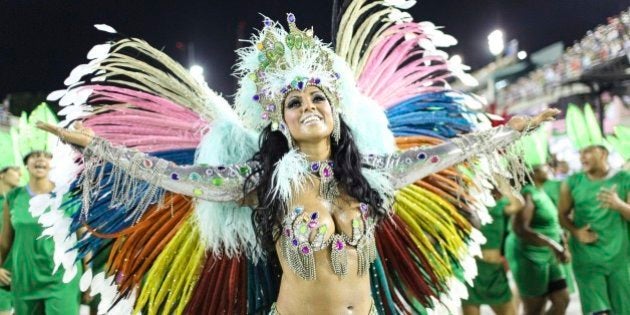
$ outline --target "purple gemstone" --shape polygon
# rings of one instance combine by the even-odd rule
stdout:
[[[261,115],[261,116],[263,120],[268,120],[269,118],[269,116],[267,112],[266,112]]]
[[[328,167],[324,169],[323,172],[324,177],[328,178],[329,177],[333,174],[332,173],[330,169],[330,167],[329,169]]]
[[[316,221],[311,221],[308,223],[308,227],[311,228],[311,229],[316,227],[318,222]]]
[[[260,100],[260,96],[257,94],[256,94],[252,97],[254,101],[259,101]]]
[[[366,212],[368,209],[368,205],[364,203],[360,203],[360,206],[359,207],[361,212]]]
[[[306,246],[304,246],[301,248],[301,252],[304,254],[308,254],[310,253],[310,249]]]
[[[420,152],[417,156],[418,159],[422,160],[426,159],[427,156],[426,153],[422,152]]]
[[[291,230],[287,228],[286,230],[285,228],[285,234],[287,237],[291,236]]]
[[[219,166],[217,167],[218,171],[222,172],[225,171],[226,167],[224,166]]]
[[[267,111],[271,112],[275,111],[276,108],[275,105],[271,104],[267,106],[266,109]]]
[[[335,72],[334,74],[335,78],[339,79],[340,78],[340,74]]]
[[[311,166],[311,171],[314,172],[318,171],[319,169],[319,163],[315,162],[316,163],[312,163]]]
[[[281,94],[286,94],[288,91],[289,90],[285,87],[284,86],[281,90]]]
[[[299,81],[297,84],[298,89],[301,90],[304,88],[304,83],[303,81]]]
[[[171,173],[171,179],[174,180],[179,180],[179,178],[180,178],[178,173]]]
[[[272,20],[267,17],[265,17],[263,21],[264,26],[268,27],[272,25]]]
[[[322,81],[318,78],[315,78],[314,81],[315,84],[318,84]]]
[[[290,23],[294,23],[296,19],[295,18],[294,14],[292,13],[288,13],[287,16],[287,21]]]
[[[298,246],[298,242],[297,239],[293,239],[292,241],[292,245],[294,246]]]
[[[333,167],[334,163],[333,161],[328,161],[327,164],[331,167]]]
[[[284,131],[286,127],[285,126],[282,122],[279,126],[279,129],[282,131]]]
[[[336,250],[341,250],[343,249],[345,244],[344,243],[342,240],[338,240],[335,242],[335,246]]]
[[[319,216],[318,217],[318,212],[313,212],[311,215],[311,220],[317,220]]]
[[[432,156],[430,159],[430,160],[432,163],[436,163],[440,161],[438,160],[440,160],[438,156]]]

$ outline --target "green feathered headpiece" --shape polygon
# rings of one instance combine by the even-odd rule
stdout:
[[[547,163],[548,153],[548,124],[543,124],[543,125],[520,140],[524,155],[523,157],[526,164],[530,167],[541,165]]]
[[[4,132],[0,132],[0,148],[2,148],[2,154],[0,154],[0,170],[12,166],[21,166],[22,162],[21,155],[18,148],[17,144],[20,142],[18,133],[16,129],[12,127],[9,131]]]
[[[575,104],[569,104],[566,115],[566,125],[567,135],[577,149],[580,150],[593,145],[606,145],[602,135],[600,127],[593,111],[590,105],[586,104],[583,111],[578,108]]]
[[[47,132],[40,130],[35,126],[38,121],[40,121],[55,125],[59,122],[55,115],[50,109],[46,103],[41,103],[28,116],[23,111],[18,123],[19,143],[19,152],[23,156],[35,150],[51,151],[55,144],[58,138]]]
[[[622,156],[624,160],[630,160],[630,128],[623,126],[619,125],[614,127],[615,135],[611,135],[606,137],[607,142]]]

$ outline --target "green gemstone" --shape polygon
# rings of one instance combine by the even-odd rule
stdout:
[[[301,234],[306,234],[308,229],[307,230],[307,226],[305,224],[301,224],[303,225],[300,225],[299,230]]]
[[[294,36],[292,35],[288,35],[286,38],[286,43],[289,48],[293,48],[294,44]]]
[[[193,172],[189,174],[189,179],[193,181],[198,181],[202,178],[201,177],[198,173],[194,172]]]
[[[353,227],[359,227],[360,225],[360,223],[358,219],[353,219],[352,224]]]
[[[241,166],[239,169],[239,171],[241,175],[245,175],[249,174],[250,170],[251,169],[247,166]]]
[[[301,48],[303,41],[302,37],[300,36],[296,36],[295,39],[295,47],[299,49],[300,48]]]
[[[212,184],[216,186],[221,186],[223,183],[223,179],[219,177],[216,177],[212,179]]]
[[[324,234],[326,233],[328,229],[326,225],[323,225],[319,227],[318,231],[320,234]]]
[[[197,197],[201,196],[203,194],[203,190],[199,188],[194,188],[193,191],[193,195]]]

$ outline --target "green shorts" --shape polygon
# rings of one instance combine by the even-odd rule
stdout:
[[[625,268],[621,267],[608,274],[599,272],[595,272],[574,266],[574,273],[579,292],[582,309],[584,314],[591,314],[595,312],[608,310],[615,314],[630,314],[630,264]]]
[[[466,284],[468,291],[468,299],[462,301],[463,304],[472,305],[498,305],[510,302],[512,298],[512,293],[509,286],[506,273],[502,264],[489,263],[479,259],[476,260],[478,271],[478,276],[474,279],[472,288],[467,284]]]
[[[12,305],[13,297],[10,291],[6,289],[9,287],[0,287],[0,311],[9,311],[12,309]]]
[[[550,288],[550,284],[556,281],[566,279],[559,262],[553,256],[547,262],[539,262],[533,261],[522,255],[516,254],[509,262],[513,275],[521,296],[526,297],[536,297],[543,296],[549,293]]]

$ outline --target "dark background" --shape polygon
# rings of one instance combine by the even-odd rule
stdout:
[[[210,1],[74,1],[46,0],[34,1],[0,0],[0,100],[7,94],[17,92],[46,93],[63,87],[63,81],[73,67],[85,61],[86,53],[92,46],[114,38],[109,34],[98,31],[91,25],[102,23],[110,25],[123,34],[142,38],[183,64],[189,66],[190,47],[194,46],[194,62],[205,67],[205,77],[211,88],[229,96],[235,91],[235,81],[230,75],[235,59],[234,49],[239,46],[238,38],[248,38],[254,28],[259,28],[262,20],[259,12],[277,20],[285,20],[286,12],[295,12],[298,26],[302,28],[313,26],[318,37],[330,42],[331,0],[291,1],[277,0],[255,1],[234,0]],[[488,51],[486,35],[495,28],[501,28],[506,35],[506,40],[517,38],[521,48],[530,53],[556,41],[563,41],[568,45],[581,38],[588,31],[630,6],[630,0],[534,0],[530,1],[450,0],[421,0],[409,10],[416,21],[430,21],[445,27],[444,31],[459,39],[457,47],[447,49],[450,54],[460,54],[466,63],[476,69],[493,60]]]

